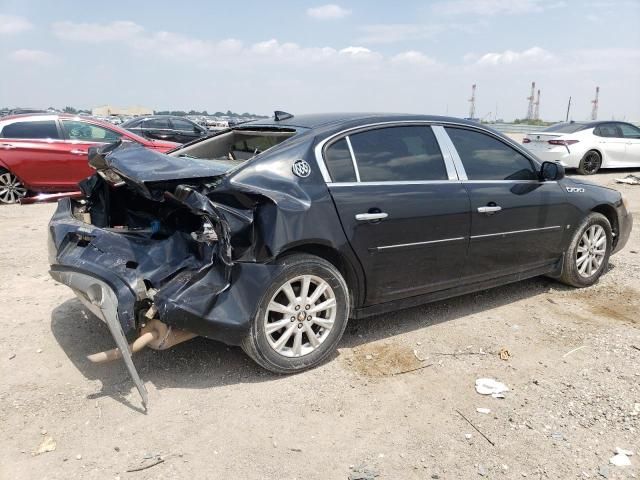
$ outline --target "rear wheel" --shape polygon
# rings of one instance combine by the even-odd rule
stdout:
[[[577,287],[586,287],[595,284],[607,267],[612,247],[612,232],[610,223],[604,215],[597,213],[590,213],[576,231],[567,251],[560,280],[564,283]]]
[[[26,196],[27,190],[17,177],[9,171],[4,169],[0,169],[0,203],[5,204],[12,204],[19,203],[20,199]]]
[[[600,154],[596,151],[592,150],[585,154],[580,162],[579,166],[577,170],[579,174],[586,175],[591,175],[596,173],[600,168],[602,163],[602,159]]]
[[[306,254],[295,254],[281,258],[279,262],[283,267],[283,271],[275,277],[263,295],[249,333],[242,343],[243,350],[255,361],[264,368],[273,372],[282,374],[299,372],[317,366],[334,351],[344,332],[349,314],[349,296],[347,286],[342,276],[336,267],[322,258]]]

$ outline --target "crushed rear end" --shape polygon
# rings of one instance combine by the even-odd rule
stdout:
[[[234,165],[229,163],[167,156],[133,145],[103,147],[90,153],[90,162],[99,173],[81,183],[85,199],[65,198],[61,200],[49,226],[49,252],[52,278],[71,288],[86,307],[107,324],[118,349],[89,357],[96,362],[122,357],[146,407],[147,393],[132,362],[131,353],[145,346],[163,349],[200,334],[233,345],[239,344],[246,333],[257,297],[278,267],[254,262],[233,262],[232,257],[232,242],[240,253],[253,245],[253,204],[247,197],[230,195],[226,204],[214,202],[207,196]]]

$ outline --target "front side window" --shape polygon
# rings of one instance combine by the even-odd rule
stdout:
[[[121,135],[111,130],[85,122],[73,120],[62,120],[62,123],[67,136],[71,140],[87,142],[92,142],[111,143],[120,139]]]
[[[620,123],[622,124],[619,124],[620,129],[624,138],[639,139],[640,139],[640,130],[639,128],[629,124]]]
[[[361,182],[388,181],[409,181],[444,180],[448,179],[443,157],[431,128],[427,126],[400,126],[375,129],[351,135],[349,137],[354,153]]]
[[[197,127],[193,124],[186,120],[182,119],[172,119],[171,122],[173,124],[173,128],[177,130],[191,133],[199,131]]]
[[[59,139],[58,131],[54,120],[39,121],[15,122],[5,126],[2,130],[0,136],[4,138],[27,139]]]
[[[346,139],[342,138],[328,147],[325,152],[324,156],[327,168],[333,182],[353,182],[357,181],[352,160]]]
[[[538,177],[531,162],[523,155],[514,149],[495,138],[483,133],[466,129],[446,127],[445,128],[459,155],[470,180],[537,180]]]

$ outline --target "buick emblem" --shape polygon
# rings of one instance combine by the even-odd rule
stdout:
[[[292,170],[295,175],[303,178],[308,177],[311,171],[310,165],[305,161],[301,159],[297,159],[292,166]]]

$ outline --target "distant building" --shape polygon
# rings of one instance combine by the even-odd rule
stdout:
[[[105,105],[93,108],[92,109],[91,114],[94,116],[106,117],[114,115],[115,116],[130,116],[153,115],[153,110],[149,108],[141,106],[121,107],[110,105]]]

